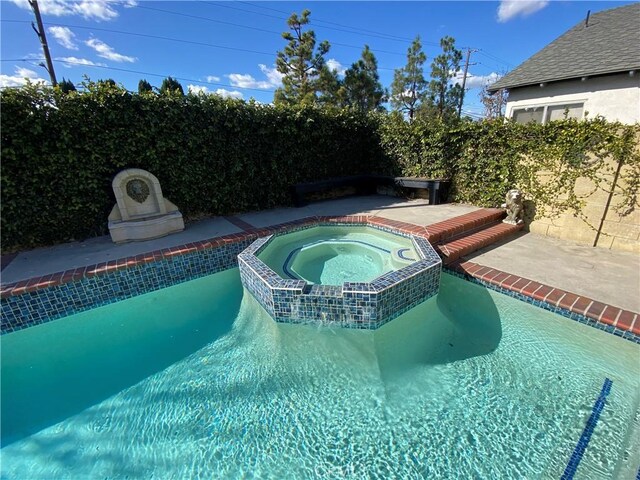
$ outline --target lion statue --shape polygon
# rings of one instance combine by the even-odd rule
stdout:
[[[523,213],[522,192],[517,189],[511,189],[506,195],[506,203],[502,205],[502,208],[506,208],[507,216],[502,222],[517,225],[523,223],[523,218],[522,220]]]

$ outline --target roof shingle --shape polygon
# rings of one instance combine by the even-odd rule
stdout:
[[[512,88],[547,82],[640,69],[640,2],[596,13],[590,16],[587,27],[583,20],[509,73],[487,88],[489,92],[494,92],[502,88]]]

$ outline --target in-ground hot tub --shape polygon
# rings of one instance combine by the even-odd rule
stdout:
[[[365,226],[323,226],[311,228],[275,237],[258,253],[257,257],[283,278],[300,279],[312,284],[331,285],[339,286],[346,282],[369,282],[386,273],[400,269],[416,261],[418,257],[411,238],[402,236]]]
[[[441,260],[425,238],[406,234],[386,227],[382,228],[367,225],[331,223],[312,227],[304,227],[296,231],[259,238],[238,256],[242,283],[276,321],[291,323],[307,323],[336,324],[351,328],[377,328],[438,292],[441,267]]]

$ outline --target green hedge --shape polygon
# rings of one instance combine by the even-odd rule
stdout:
[[[554,216],[566,211],[584,219],[582,212],[586,197],[577,194],[575,186],[580,179],[590,179],[595,189],[610,192],[617,166],[622,166],[613,208],[621,214],[627,214],[639,207],[638,194],[640,183],[640,125],[623,125],[598,118],[582,121],[568,120],[523,125],[501,119],[478,122],[462,121],[447,124],[437,120],[419,119],[410,123],[395,115],[389,115],[380,125],[380,142],[388,161],[398,166],[404,176],[451,177],[453,184],[449,200],[488,207],[496,207],[503,203],[506,192],[515,187],[520,188],[534,205],[538,215]]]
[[[586,175],[601,189],[609,190],[616,165],[621,163],[622,191],[613,207],[626,214],[637,207],[640,179],[639,126],[624,126],[599,119],[580,122],[569,120],[541,125],[522,125],[501,121],[445,123],[421,119],[408,123],[397,114],[365,114],[344,110],[278,107],[205,95],[178,95],[132,94],[112,85],[88,82],[86,92],[65,94],[35,85],[1,92],[2,176],[2,250],[8,251],[84,238],[107,233],[107,217],[115,202],[111,186],[113,177],[124,168],[142,168],[158,176],[164,195],[178,206],[187,219],[201,216],[230,214],[291,204],[289,189],[293,183],[338,176],[371,173],[450,178],[454,181],[450,200],[485,206],[500,206],[508,189],[519,186],[542,214],[571,210],[579,217],[584,200],[573,192],[578,178]],[[543,182],[537,174],[541,171],[553,172]]]
[[[379,118],[348,111],[325,112],[314,108],[290,109],[203,95],[169,96],[131,94],[111,85],[91,84],[89,93],[63,95],[41,87],[5,90],[1,97],[2,159],[2,250],[45,245],[107,233],[107,217],[115,202],[111,186],[112,179],[121,169],[135,167],[147,170],[158,177],[165,196],[178,206],[187,219],[207,215],[224,215],[291,204],[289,188],[294,183],[328,177],[386,171],[377,135]]]

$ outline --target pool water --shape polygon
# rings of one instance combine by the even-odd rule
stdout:
[[[443,273],[440,294],[375,331],[276,324],[249,294],[243,294],[237,268],[2,337],[2,425],[1,476],[6,479],[67,478],[485,478],[560,478],[573,451],[605,378],[613,380],[613,387],[575,478],[634,478],[639,462],[638,412],[640,400],[639,346]]]
[[[401,268],[419,259],[410,238],[397,235],[365,226],[319,226],[280,236],[273,239],[257,257],[283,278],[302,279],[312,284],[333,285],[341,285],[345,282],[369,282],[384,274]]]

